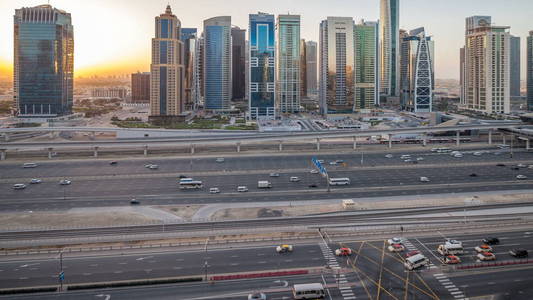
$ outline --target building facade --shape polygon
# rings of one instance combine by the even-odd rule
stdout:
[[[527,38],[527,55],[526,53],[527,59],[527,77],[526,82],[527,80],[527,107],[529,111],[533,111],[533,30],[529,32],[529,36]]]
[[[510,113],[510,40],[509,27],[505,26],[491,26],[489,22],[485,19],[480,19],[478,23],[471,26],[467,31],[465,50],[465,77],[464,79],[467,109],[474,110],[490,114],[495,113]]]
[[[465,71],[466,73],[465,66],[466,66],[465,61],[465,47],[461,47],[463,48],[460,48],[460,66],[459,64],[460,70],[460,107],[466,107],[466,102],[465,83],[464,85],[465,77]]]
[[[317,64],[317,54],[318,46],[315,41],[306,41],[305,53],[306,57],[306,64],[305,68],[306,74],[305,78],[306,80],[307,95],[316,95],[318,92],[318,82],[317,77],[318,79],[317,73],[318,69]]]
[[[238,27],[234,27],[231,29],[232,45],[232,99],[237,100],[243,100],[245,97],[245,90],[246,88],[245,81],[246,65],[245,67],[246,47],[246,30]]]
[[[194,63],[196,54],[196,43],[198,42],[197,29],[195,28],[182,28],[181,31],[181,38],[180,38],[183,43],[184,51],[184,72],[185,70],[184,79],[184,108],[189,111],[197,109],[197,92],[195,83],[196,71]]]
[[[105,88],[95,88],[91,89],[91,97],[94,98],[99,98],[110,99],[115,98],[120,99],[122,100],[126,98],[128,93],[127,89],[122,87],[109,87]]]
[[[275,102],[276,93],[275,88],[275,20],[274,15],[263,13],[249,14],[249,70],[249,118],[253,119],[262,118],[276,118]]]
[[[15,10],[14,21],[14,94],[15,114],[21,117],[53,117],[72,113],[73,97],[74,37],[74,32],[70,13],[54,8],[48,4],[34,7],[26,7]]]
[[[516,36],[510,36],[510,98],[516,97],[520,97],[521,72],[521,41],[520,37]]]
[[[380,39],[381,43],[380,56],[380,82],[381,94],[384,96],[398,96],[400,80],[399,75],[399,50],[400,46],[399,39],[399,0],[380,0]]]
[[[378,22],[366,22],[362,19],[361,22],[355,25],[355,111],[372,109],[379,104],[379,26]]]
[[[279,113],[286,114],[296,113],[300,111],[300,105],[302,88],[301,87],[302,82],[301,61],[302,57],[301,52],[300,27],[300,15],[278,15],[277,22],[277,46],[276,69],[277,74],[276,89],[276,98],[279,105],[278,108]]]
[[[229,110],[232,90],[232,59],[231,36],[231,16],[221,16],[208,19],[204,21],[203,59],[203,75],[202,79],[204,88],[204,108],[208,110],[217,111]]]
[[[181,31],[181,24],[178,18],[172,14],[171,7],[168,5],[164,13],[155,18],[156,31],[155,36],[152,40],[151,84],[150,111],[150,120],[154,122],[173,122],[184,110],[184,67],[183,62],[184,58],[183,43],[180,39]]]
[[[139,72],[131,74],[131,103],[150,103],[150,72]]]
[[[354,109],[354,72],[355,68],[354,49],[354,20],[350,17],[329,17],[320,23],[320,39],[319,72],[320,76],[319,83],[319,101],[320,111],[323,115],[338,113],[351,113]]]
[[[433,112],[434,76],[434,43],[429,36],[427,36],[423,27],[412,30],[408,33],[401,34],[402,38],[401,43],[401,96],[400,94],[402,108],[414,112]]]

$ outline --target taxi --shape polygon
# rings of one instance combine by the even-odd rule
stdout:
[[[492,252],[492,250],[493,250],[491,246],[484,244],[476,247],[475,248],[476,252],[480,253],[483,252]]]
[[[284,244],[276,247],[276,251],[279,253],[284,253],[291,252],[293,251],[293,247],[292,245]]]
[[[340,256],[349,256],[353,254],[352,249],[344,247],[335,250],[335,255]]]
[[[444,263],[447,264],[457,264],[461,263],[461,259],[458,256],[454,255],[449,255],[444,258]]]
[[[405,248],[402,244],[391,244],[388,248],[389,251],[392,252],[402,252],[406,249]]]

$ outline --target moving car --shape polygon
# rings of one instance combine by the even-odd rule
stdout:
[[[152,170],[158,169],[160,167],[158,165],[154,164],[153,164],[148,167],[148,168]]]
[[[248,300],[267,300],[267,298],[265,294],[260,292],[255,292],[257,293],[252,293],[248,295]]]
[[[31,178],[30,184],[37,184],[42,183],[42,180],[41,179],[33,178],[32,180]]]
[[[462,246],[462,242],[454,239],[450,239],[448,238],[444,240],[446,241],[444,242],[451,244],[457,244]]]
[[[278,246],[277,245],[276,250],[279,254],[280,253],[292,252],[293,250],[293,246],[288,244],[283,244]]]
[[[487,261],[496,260],[496,256],[493,253],[489,252],[482,252],[477,255],[477,258],[482,261]]]
[[[311,299],[321,299],[326,297],[326,291],[321,283],[310,283],[306,284],[294,284],[292,289],[293,299],[297,300],[306,299],[306,300]]]
[[[493,248],[486,244],[485,244],[483,245],[482,245],[475,247],[476,252],[480,253],[483,252],[492,252]]]
[[[402,252],[406,249],[405,248],[402,244],[393,244],[389,246],[388,249],[391,252]]]
[[[500,243],[499,239],[495,237],[488,237],[484,239],[481,241],[485,244],[490,245],[496,245]]]
[[[408,258],[414,256],[421,253],[419,250],[413,250],[409,252],[405,255],[407,259]]]
[[[499,163],[495,166],[501,167],[505,167],[506,165],[502,163]]]
[[[209,191],[212,195],[213,194],[220,193],[220,192],[219,188],[215,187],[214,188],[210,188]]]
[[[27,188],[26,187],[26,185],[21,183],[19,184],[15,184],[13,185],[13,189],[18,190]]]
[[[387,154],[386,156],[385,154],[385,158],[390,158],[388,159],[393,158],[393,155],[391,154]]]
[[[328,165],[337,165],[337,161],[332,161],[328,163],[330,164]]]
[[[444,256],[448,255],[452,255],[463,254],[464,250],[462,244],[458,244],[450,243],[447,242],[438,246],[437,251],[440,254]]]
[[[144,166],[145,168],[149,168],[153,165],[151,164],[145,164]]]
[[[415,160],[419,161],[423,161],[425,159],[423,157],[419,157]]]
[[[522,168],[527,168],[527,165],[523,164],[518,164],[517,167]]]
[[[404,266],[409,270],[413,270],[423,266],[427,266],[430,263],[428,258],[421,254],[417,254],[415,255],[410,257],[405,260]]]
[[[140,203],[140,201],[135,199],[136,198],[134,198],[130,200],[130,205],[139,205]]]
[[[430,182],[429,178],[425,177],[420,177],[420,181],[423,182]]]
[[[71,181],[66,179],[64,179],[60,181],[59,184],[62,185],[70,185],[71,183]]]
[[[517,248],[510,250],[509,253],[511,256],[518,258],[524,258],[528,257],[528,251],[526,249],[520,248]]]
[[[272,177],[280,177],[280,174],[278,173],[270,173],[269,176]]]
[[[474,152],[473,155],[476,156],[480,156],[484,153],[480,152]]]
[[[299,182],[300,180],[300,178],[299,177],[293,176],[294,177],[290,177],[290,182]]]
[[[457,264],[461,263],[461,259],[458,256],[454,255],[449,255],[444,258],[444,263],[447,264]]]
[[[216,162],[218,163],[222,163],[226,160],[222,157],[220,157],[216,159]]]
[[[111,161],[109,164],[113,166],[117,165],[119,163],[116,161]]]
[[[317,174],[320,172],[318,170],[314,169],[310,170],[310,173],[313,174]]]
[[[319,186],[316,184],[311,184],[307,186],[310,188],[316,188]]]
[[[338,256],[348,256],[352,255],[352,249],[344,247],[335,250],[335,255]]]
[[[36,163],[24,163],[23,166],[23,168],[34,168],[38,166]]]
[[[396,244],[402,244],[402,239],[397,237],[393,237],[393,238],[387,240],[387,242],[389,245]]]
[[[472,177],[476,177],[479,176],[475,173],[472,173],[468,176]]]
[[[516,179],[521,180],[526,180],[528,177],[525,175],[518,175],[517,174]]]
[[[245,186],[238,186],[237,191],[240,192],[248,192],[248,188]]]

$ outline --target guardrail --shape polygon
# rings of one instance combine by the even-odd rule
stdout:
[[[499,262],[477,263],[458,266],[455,267],[456,270],[466,270],[482,268],[489,267],[496,267],[514,265],[518,265],[529,264],[533,263],[533,259],[528,259],[524,260],[520,260],[504,261]]]
[[[256,273],[238,274],[228,275],[214,276],[210,277],[210,280],[215,281],[227,280],[246,279],[269,277],[289,276],[294,275],[304,275],[309,273],[309,270],[293,270],[289,271],[282,271],[268,272]]]

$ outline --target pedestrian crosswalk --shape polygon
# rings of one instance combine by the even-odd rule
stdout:
[[[408,239],[403,239],[402,242],[407,250],[407,252],[418,250]],[[429,268],[430,269],[436,269],[437,267],[434,263],[430,261]]]
[[[338,276],[336,278],[339,288],[341,294],[344,300],[357,299],[352,289],[348,283],[348,281],[345,275],[339,272],[340,273],[334,273],[334,276]],[[340,266],[335,255],[329,246],[326,242],[320,243],[320,248],[327,262],[327,266],[334,271],[340,271]]]
[[[438,282],[448,291],[455,300],[468,300],[468,298],[465,298],[465,296],[463,292],[459,290],[447,276],[446,274],[440,273],[436,273],[438,274],[433,274],[433,275]]]

